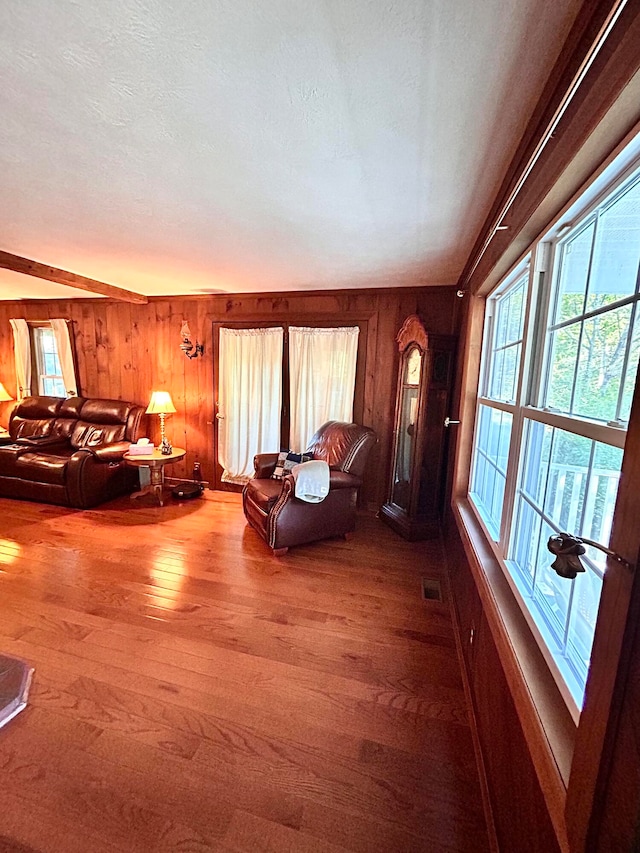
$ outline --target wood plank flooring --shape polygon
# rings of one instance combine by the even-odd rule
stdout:
[[[22,657],[37,668],[29,708],[0,731],[0,853],[95,853],[119,851],[215,851],[219,853],[483,853],[489,849],[448,601],[422,601],[420,577],[439,578],[447,590],[440,542],[407,543],[373,517],[363,516],[351,541],[333,540],[293,549],[282,559],[275,558],[244,521],[238,494],[207,493],[201,501],[160,507],[126,498],[83,512],[0,498],[0,651]]]

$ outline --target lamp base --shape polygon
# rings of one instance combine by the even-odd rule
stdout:
[[[173,451],[172,445],[170,443],[166,438],[166,436],[163,436],[159,449],[162,455],[170,455]]]

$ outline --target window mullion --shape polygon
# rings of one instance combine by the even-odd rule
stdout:
[[[588,535],[584,531],[585,523],[585,519],[592,515],[596,499],[596,495],[591,486],[594,475],[593,473],[595,454],[596,450],[595,446],[595,442],[592,442],[591,450],[587,475],[587,481],[585,487],[585,494],[579,529],[575,532],[580,536]]]
[[[518,477],[519,462],[521,453],[523,426],[522,406],[526,372],[531,358],[530,333],[530,326],[533,315],[532,309],[534,297],[533,279],[536,267],[535,259],[538,254],[538,246],[535,246],[532,253],[533,263],[530,258],[529,264],[521,342],[521,353],[516,390],[516,405],[513,411],[512,431],[506,477],[505,493],[501,523],[500,542],[502,552],[505,559],[509,551]]]
[[[523,391],[523,404],[538,403],[542,392],[543,375],[548,372],[549,355],[546,335],[552,279],[551,269],[555,254],[554,248],[549,242],[538,244],[535,255],[534,273],[532,277],[531,314],[529,337],[530,343],[525,361],[525,376],[530,377]]]
[[[512,430],[506,475],[506,479],[500,535],[500,545],[503,556],[506,560],[508,554],[515,501],[515,494],[517,486],[519,461],[523,426],[522,409],[518,406],[514,414],[512,425]]]
[[[489,384],[490,368],[494,346],[495,328],[495,304],[492,299],[485,302],[486,308],[486,313],[487,333],[485,338],[482,356],[482,370],[481,383],[482,395],[488,396],[490,392]]]
[[[584,436],[592,440],[608,444],[624,450],[626,438],[626,430],[601,422],[591,421],[568,415],[564,413],[527,406],[524,413],[528,418],[571,433]]]

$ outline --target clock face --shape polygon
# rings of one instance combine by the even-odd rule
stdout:
[[[419,350],[415,347],[409,352],[406,364],[404,382],[408,385],[418,385],[420,381],[420,374],[422,357]]]

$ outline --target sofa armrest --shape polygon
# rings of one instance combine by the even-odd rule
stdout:
[[[128,442],[111,445],[97,446],[93,448],[78,448],[68,459],[66,480],[67,498],[70,506],[84,509],[95,506],[105,501],[134,490],[138,480],[138,472],[136,468],[124,464],[121,460],[122,450],[128,446]],[[111,447],[116,451],[113,456],[109,457]],[[116,452],[120,448],[120,455]]]
[[[335,470],[330,470],[330,489],[332,490],[336,489],[359,488],[362,483],[362,479],[355,475],[343,471]]]
[[[342,488],[331,488],[326,498],[318,503],[308,503],[295,497],[295,480],[293,475],[285,475],[282,482],[282,490],[267,518],[264,530],[264,537],[267,543],[272,549],[277,550],[327,537],[344,535],[354,529],[356,516],[355,507],[356,497],[354,488],[348,488],[358,481],[353,475],[340,476],[335,481],[342,483]]]
[[[99,461],[105,463],[114,463],[122,461],[124,454],[129,450],[130,442],[123,441],[110,444],[98,445],[90,447],[79,448],[78,450],[87,451]]]
[[[255,472],[254,477],[258,479],[266,479],[270,478],[274,471],[279,454],[277,453],[263,453],[254,455],[254,466]]]
[[[330,491],[345,489],[356,489],[360,487],[362,483],[361,478],[343,471],[335,470],[330,470]],[[282,479],[283,486],[280,500],[287,499],[295,497],[295,477],[291,474],[286,474]]]

